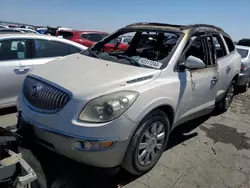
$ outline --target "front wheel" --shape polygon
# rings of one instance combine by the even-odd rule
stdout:
[[[129,172],[135,175],[140,175],[145,173],[152,169],[156,164],[161,156],[166,146],[168,140],[170,129],[170,125],[169,120],[166,114],[159,110],[154,110],[148,115],[142,121],[132,137],[126,153],[122,165],[122,167]]]
[[[223,97],[221,101],[218,102],[216,106],[217,110],[217,111],[222,112],[223,112],[227,111],[231,104],[232,103],[235,92],[236,82],[233,80],[230,84],[226,92],[224,97]]]

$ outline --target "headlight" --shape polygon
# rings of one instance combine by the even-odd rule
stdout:
[[[90,122],[96,122],[98,123],[111,121],[111,120],[115,119],[124,113],[133,103],[136,99],[138,97],[139,93],[134,91],[119,91],[121,92],[117,92],[105,95],[94,99],[89,102],[82,111],[79,116],[79,119],[83,121]]]

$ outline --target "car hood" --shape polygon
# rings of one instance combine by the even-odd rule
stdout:
[[[46,64],[35,70],[32,74],[52,82],[70,91],[73,95],[73,99],[87,100],[109,93],[122,90],[135,89],[134,87],[151,81],[160,75],[161,70],[146,68],[138,67],[130,65],[121,64],[99,59],[90,57],[84,55],[78,54],[74,54],[50,62]]]

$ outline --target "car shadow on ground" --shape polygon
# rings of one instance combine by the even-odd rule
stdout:
[[[138,178],[138,176],[131,175],[123,170],[119,168],[115,168],[111,170],[101,169],[86,166],[73,161],[58,155],[51,152],[45,151],[43,154],[39,153],[42,164],[44,164],[45,169],[48,179],[48,183],[51,185],[54,180],[59,178],[61,183],[65,183],[70,188],[72,187],[97,188],[101,187],[106,188],[113,188],[122,187]],[[166,150],[170,149],[198,135],[198,132],[190,133],[192,131],[200,125],[211,116],[204,116],[202,117],[186,123],[173,130],[170,136],[168,144]],[[53,188],[58,188],[58,181],[56,186],[50,186]]]

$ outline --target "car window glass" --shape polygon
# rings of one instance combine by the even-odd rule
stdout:
[[[68,47],[68,45],[60,42],[48,40],[36,39],[34,40],[35,48],[35,53],[34,57],[37,58],[44,58],[51,57],[64,56],[69,54]]]
[[[15,39],[13,40],[8,40],[0,41],[0,60],[13,60],[26,59],[27,57],[27,41],[22,39]]]
[[[97,42],[101,40],[108,35],[106,34],[100,34],[96,33],[92,33],[90,34],[82,34],[81,37],[82,38],[89,40],[93,42]]]
[[[196,38],[196,39],[195,41],[193,37],[192,39],[193,41],[191,45],[187,51],[185,55],[185,58],[188,58],[189,56],[193,56],[198,58],[202,60],[207,65],[205,52],[202,45],[202,39],[200,38]]]
[[[224,39],[228,47],[230,53],[231,52],[235,50],[235,46],[231,39],[225,36],[223,36]]]
[[[208,49],[208,58],[207,56],[208,60],[207,58],[208,65],[212,65],[216,64],[216,60],[215,49],[213,45],[213,38],[209,36],[210,37],[205,37]]]
[[[215,48],[216,54],[217,59],[224,57],[226,54],[225,47],[221,39],[218,35],[213,35],[213,40]]]
[[[82,51],[83,50],[74,46],[69,45],[69,54],[78,53]]]
[[[237,48],[238,53],[241,55],[241,58],[245,58],[249,55],[248,54],[249,51],[245,49],[241,49]]]

